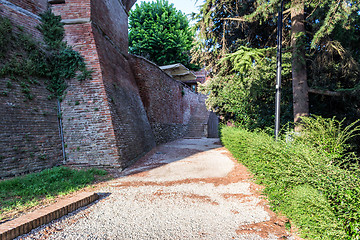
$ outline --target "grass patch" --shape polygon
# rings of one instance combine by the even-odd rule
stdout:
[[[265,186],[264,192],[268,197],[273,209],[288,216],[293,224],[299,228],[303,238],[311,239],[360,239],[360,180],[359,168],[354,168],[349,165],[345,168],[339,162],[339,152],[328,146],[324,149],[324,145],[314,144],[314,141],[295,140],[289,143],[285,141],[274,141],[273,137],[263,132],[251,132],[242,128],[224,127],[221,131],[221,139],[226,148],[230,150],[236,159],[245,165],[255,176],[258,182]],[[339,146],[336,150],[343,148]]]
[[[71,193],[85,187],[94,182],[97,176],[103,176],[107,175],[107,171],[92,168],[88,170],[76,170],[65,167],[55,167],[55,168],[44,170],[40,172],[26,175],[21,177],[17,177],[12,179],[0,181],[0,221],[5,219],[9,212],[20,211],[33,207],[39,204],[42,199],[52,199],[58,196]]]

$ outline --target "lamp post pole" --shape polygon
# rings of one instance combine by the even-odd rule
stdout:
[[[275,108],[275,139],[278,140],[279,131],[280,127],[280,109],[281,89],[281,73],[282,67],[281,63],[282,59],[282,30],[283,10],[283,1],[281,0],[281,4],[280,8],[278,12],[277,41],[277,67],[276,88],[276,92],[275,101],[276,99]]]

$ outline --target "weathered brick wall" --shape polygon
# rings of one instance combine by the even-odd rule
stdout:
[[[1,0],[0,2],[7,3],[5,2],[9,2],[23,9],[31,12],[38,15],[39,14],[46,11],[48,8],[48,0],[35,0],[37,1],[31,0]]]
[[[38,13],[39,14],[46,11],[48,5],[46,0],[39,0],[35,1],[27,0],[0,0],[0,14],[1,16],[9,18],[14,25],[21,26],[25,32],[33,36],[37,41],[42,41],[42,36],[40,32],[35,27],[40,24]]]
[[[67,164],[106,166],[124,168],[153,148],[157,144],[167,142],[185,136],[189,128],[195,122],[202,122],[203,118],[194,116],[206,116],[207,112],[204,103],[205,97],[192,92],[179,82],[174,80],[156,66],[144,59],[132,56],[127,53],[128,46],[127,11],[136,0],[109,0],[105,1],[91,0],[68,0],[63,4],[50,5],[54,13],[62,16],[65,27],[66,41],[83,56],[89,68],[93,70],[92,79],[81,82],[75,79],[67,81],[69,86],[61,104],[66,152]],[[22,103],[23,98],[16,84],[14,95],[2,96],[8,100],[2,102],[0,111],[5,117],[1,118],[3,138],[0,158],[2,166],[0,176],[15,174],[41,169],[61,163],[61,143],[58,133],[56,102],[47,100],[47,94],[43,85],[37,86],[35,92],[38,97],[31,103]],[[31,1],[12,0],[12,5],[0,0],[0,14],[11,18],[14,23],[24,26],[26,31],[41,39],[41,34],[34,28],[39,22],[37,14],[46,9],[47,1],[43,0]],[[24,10],[17,11],[20,5]],[[23,130],[28,128],[32,130],[28,132]],[[35,114],[38,110],[42,113]]]
[[[128,54],[128,16],[125,8],[120,1],[116,0],[101,1],[91,0],[91,19],[93,24],[99,32],[105,36],[111,42],[116,45],[117,50],[122,52],[124,54]]]
[[[132,70],[127,60],[128,56],[128,17],[124,6],[118,1],[92,1],[91,8],[92,10],[91,17],[94,28],[95,38],[98,48],[98,52],[100,59],[102,73],[108,98],[110,101],[111,112],[113,119],[113,125],[119,150],[121,153],[119,157],[125,167],[135,161],[149,151],[155,146],[155,140],[148,120],[146,114]]]
[[[194,121],[200,121],[200,124],[205,124],[209,114],[205,106],[205,96],[203,95],[192,92],[191,90],[172,78],[164,72],[156,65],[141,57],[135,56],[131,56],[129,59],[140,91],[140,95],[144,104],[148,118],[155,136],[157,144],[163,143],[186,136],[190,124]]]
[[[82,23],[65,25],[65,40],[77,51],[84,57],[89,68],[93,70],[92,79],[81,82],[75,79],[69,80],[68,85],[64,99],[61,105],[63,119],[64,137],[67,160],[67,164],[88,165],[119,166],[118,161],[118,157],[119,153],[115,141],[115,134],[112,125],[112,119],[103,81],[98,54],[91,23],[89,21]],[[80,18],[90,18],[90,0],[85,1],[75,0],[69,0],[64,4],[57,4],[52,6],[53,14],[60,15],[64,21],[72,20]]]
[[[87,80],[81,83],[76,80],[69,81],[69,88],[62,104],[64,133],[67,146],[66,151],[69,163],[80,165],[106,165],[124,168],[143,155],[156,145],[140,98],[138,89],[129,65],[126,59],[127,51],[127,14],[120,2],[116,0],[106,1],[89,1],[67,0],[65,4],[52,5],[53,13],[61,15],[64,21],[72,24],[65,25],[66,37],[67,42],[83,55],[89,67],[94,71],[92,80]],[[86,18],[91,18],[91,22],[86,22]]]
[[[0,78],[0,87],[1,91],[0,98],[0,178],[23,174],[28,172],[32,172],[58,165],[62,163],[61,140],[60,141],[56,100],[48,100],[49,93],[44,84],[44,80],[39,80],[39,84],[34,84],[30,85],[31,94],[36,98],[29,100],[25,97],[20,86],[21,79]],[[10,0],[6,1],[0,0],[0,15],[9,18],[14,25],[21,26],[24,31],[30,34],[38,40],[42,40],[41,34],[35,27],[40,23],[38,14],[47,9],[47,0],[32,1],[28,0]]]
[[[0,98],[0,178],[7,177],[40,170],[54,166],[62,163],[61,141],[59,135],[57,107],[56,100],[48,100],[49,93],[44,85],[42,80],[39,80],[40,84],[30,85],[31,93],[35,98],[29,101],[23,93],[18,80],[4,78],[0,78],[0,87],[1,91]]]

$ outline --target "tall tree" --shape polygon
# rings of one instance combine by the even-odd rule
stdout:
[[[299,116],[309,115],[309,93],[330,96],[342,96],[341,88],[355,89],[359,81],[359,73],[358,69],[359,63],[358,51],[359,29],[359,17],[360,5],[358,1],[353,0],[349,1],[343,0],[334,1],[330,0],[315,0],[311,1],[299,0],[284,0],[285,4],[284,19],[284,33],[285,38],[283,44],[286,50],[292,52],[292,64],[294,115],[295,122],[299,121]],[[276,23],[276,13],[281,0],[242,0],[238,1],[226,0],[207,0],[198,16],[198,30],[205,29],[203,33],[204,39],[199,43],[210,45],[206,47],[211,51],[217,50],[222,43],[227,43],[223,38],[231,35],[232,40],[227,47],[228,53],[235,52],[230,46],[235,44],[235,51],[241,45],[253,48],[267,48],[275,46],[274,35]],[[308,79],[312,82],[314,89],[308,87]],[[232,29],[236,22],[239,26],[237,30]],[[323,90],[318,88],[325,88],[330,85],[332,89]],[[217,14],[213,11],[224,11]],[[242,9],[236,12],[232,9]],[[231,23],[226,27],[226,21]],[[222,36],[219,29],[223,30]],[[213,64],[217,61],[215,57]],[[221,28],[222,23],[225,27]]]
[[[176,63],[181,63],[188,67],[192,68],[194,66],[190,64],[190,50],[193,46],[194,32],[190,29],[188,20],[185,14],[175,8],[173,4],[169,4],[168,0],[158,0],[151,2],[141,2],[141,4],[136,4],[135,9],[131,10],[129,14],[129,53],[140,55],[154,62],[159,65],[164,65]]]
[[[308,87],[306,67],[305,54],[305,36],[304,13],[304,0],[292,0],[291,4],[291,34],[292,60],[292,75],[293,97],[293,102],[294,122],[296,123],[300,122],[302,116],[309,116],[309,106]],[[299,130],[297,125],[295,130]]]

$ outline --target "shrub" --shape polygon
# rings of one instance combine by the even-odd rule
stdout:
[[[351,146],[347,142],[352,138],[359,135],[360,127],[358,124],[359,120],[356,121],[343,128],[343,124],[345,120],[339,121],[333,117],[332,119],[324,118],[320,116],[314,116],[312,117],[306,117],[302,118],[301,127],[302,131],[300,135],[295,135],[295,140],[314,147],[319,148],[324,151],[328,153],[330,158],[334,160],[335,162],[340,161],[344,158]]]
[[[296,141],[289,143],[281,140],[277,142],[271,136],[260,131],[255,133],[241,128],[225,127],[221,131],[223,145],[232,152],[234,156],[254,173],[257,180],[265,186],[264,193],[268,195],[270,202],[275,210],[285,214],[299,227],[304,237],[315,239],[360,239],[360,234],[360,176],[358,168],[352,168],[344,169],[333,163],[332,158],[328,152],[305,141]]]

